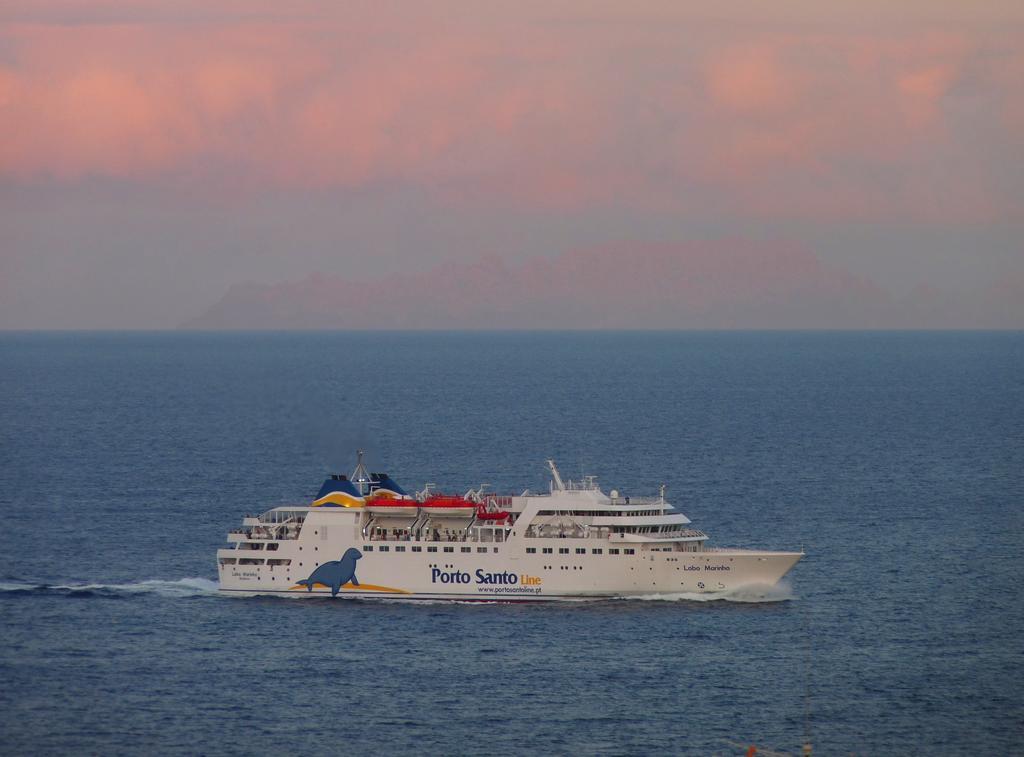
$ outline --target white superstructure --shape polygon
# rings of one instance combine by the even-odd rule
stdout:
[[[221,591],[302,596],[391,597],[495,601],[619,597],[685,592],[718,593],[749,586],[774,586],[796,563],[804,553],[707,547],[707,534],[691,527],[689,519],[664,499],[664,486],[659,497],[630,497],[603,493],[592,476],[580,482],[563,482],[553,461],[548,462],[553,481],[549,493],[501,496],[476,489],[460,497],[431,494],[429,487],[410,497],[385,474],[368,474],[360,458],[353,476],[331,476],[312,505],[282,506],[243,520],[241,528],[228,534],[229,547],[217,551]]]

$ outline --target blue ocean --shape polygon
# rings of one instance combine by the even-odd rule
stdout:
[[[0,335],[0,746],[3,755],[78,754],[743,754],[748,746],[795,755],[808,740],[816,755],[1020,754],[1024,745],[1024,334],[1020,333],[97,333]],[[807,550],[776,595],[703,601],[688,595],[545,605],[219,597],[214,554],[244,514],[311,499],[327,473],[351,471],[357,447],[410,491],[430,481],[458,493],[486,482],[499,492],[546,489],[545,457],[556,459],[567,478],[596,473],[603,488],[650,495],[660,487],[717,545]]]

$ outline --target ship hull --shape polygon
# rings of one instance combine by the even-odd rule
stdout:
[[[772,587],[802,558],[802,553],[741,550],[682,552],[654,551],[632,544],[633,554],[610,554],[607,544],[595,548],[593,540],[560,539],[557,547],[568,550],[567,554],[526,553],[523,542],[494,544],[429,542],[378,542],[342,541],[316,544],[314,552],[283,549],[274,554],[280,561],[291,560],[289,565],[247,565],[224,563],[220,565],[220,588],[224,593],[285,595],[299,598],[328,597],[473,601],[548,601],[647,596],[678,593],[725,594],[751,587]],[[336,586],[313,575],[322,566],[333,567],[352,548],[360,554],[352,576]],[[238,550],[223,550],[237,558]]]

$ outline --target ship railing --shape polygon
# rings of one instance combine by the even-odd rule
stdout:
[[[610,497],[611,504],[619,506],[632,505],[646,505],[665,504],[660,497],[644,496],[620,496],[618,497]]]
[[[568,526],[561,528],[554,526],[529,526],[524,534],[525,538],[536,539],[568,538],[575,539],[592,539],[618,541],[634,536],[639,536],[649,539],[669,540],[683,538],[708,538],[704,532],[694,529],[685,529],[673,531],[644,533],[630,532],[611,532],[609,526],[604,526],[584,528]]]
[[[257,524],[278,524],[296,521],[301,523],[305,518],[305,512],[297,512],[289,509],[286,505],[284,508],[276,508],[265,512],[256,517]],[[253,516],[247,516],[248,519]]]
[[[274,524],[258,525],[241,529],[237,529],[229,532],[230,535],[241,535],[250,540],[274,540],[272,541],[298,539],[302,528],[302,521],[298,520],[286,521]]]
[[[483,504],[490,506],[492,504],[496,509],[512,507],[512,497],[507,495],[485,494],[483,497]]]
[[[542,526],[530,526],[524,533],[524,538],[537,539],[559,539],[563,538],[580,539],[586,538],[604,540],[610,536],[610,526],[593,526],[589,527],[567,526],[563,527],[544,525]]]
[[[682,538],[707,538],[707,534],[695,529],[684,529],[675,531],[643,533],[629,532],[616,533],[611,535],[610,539],[614,541],[621,540],[626,540],[628,537],[639,536],[645,539],[658,540],[670,540]]]
[[[701,531],[694,529],[686,529],[677,531],[639,534],[642,536],[652,539],[667,539],[690,538],[707,538],[707,535]]]

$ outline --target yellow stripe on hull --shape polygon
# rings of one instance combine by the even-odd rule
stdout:
[[[367,584],[362,584],[356,586],[350,582],[340,587],[343,589],[354,589],[364,591],[372,591],[385,593],[406,594],[411,594],[412,592],[391,587],[387,587]],[[318,588],[328,590],[332,587],[318,582],[312,585],[314,589]],[[295,585],[290,588],[290,591],[307,590],[306,585]]]

